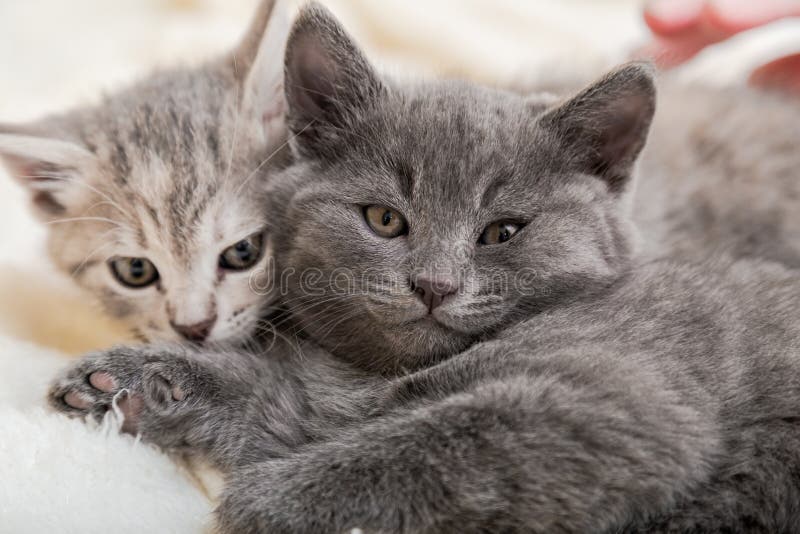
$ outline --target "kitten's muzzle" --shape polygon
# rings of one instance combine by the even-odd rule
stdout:
[[[207,319],[191,325],[182,325],[169,321],[172,328],[183,337],[189,341],[198,343],[206,340],[217,319],[217,315],[215,314]]]
[[[455,294],[458,290],[458,284],[450,278],[446,277],[433,277],[421,276],[411,281],[412,290],[416,293],[431,313],[438,307],[441,306],[447,296]]]

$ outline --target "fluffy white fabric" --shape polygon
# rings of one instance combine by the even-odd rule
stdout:
[[[23,192],[0,171],[0,333],[0,382],[0,534],[140,532],[197,533],[208,524],[212,505],[196,481],[164,455],[114,431],[113,427],[97,429],[46,411],[44,390],[58,369],[69,363],[67,357],[125,339],[120,328],[95,312],[76,291],[47,268],[42,243],[43,229],[27,214]],[[0,60],[4,75],[0,90],[0,121],[24,120],[83,101],[92,100],[101,92],[175,58],[191,60],[224,49],[236,40],[257,0],[73,0],[31,0],[24,2],[0,2]],[[372,55],[395,70],[442,72],[498,84],[553,64],[597,72],[622,59],[628,46],[645,36],[637,0],[419,0],[327,0]],[[759,34],[739,36],[734,45],[720,44],[702,56],[697,68],[687,69],[686,76],[693,79],[724,79],[727,84],[742,80],[741,59],[773,33],[761,28]],[[782,25],[781,37],[793,30]],[[549,76],[561,69],[547,69]]]
[[[92,426],[51,413],[43,401],[48,381],[67,362],[62,355],[8,337],[0,337],[0,476],[0,532],[10,534],[43,533],[52,532],[81,534],[110,532],[197,533],[206,529],[211,521],[212,504],[195,480],[163,454],[127,436],[119,435],[114,419],[108,418],[102,427]]]

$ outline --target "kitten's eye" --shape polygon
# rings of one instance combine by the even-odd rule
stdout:
[[[499,221],[488,225],[479,238],[479,243],[483,245],[491,245],[504,243],[511,239],[524,225],[520,223],[516,223],[505,221]]]
[[[364,216],[366,221],[370,227],[377,235],[387,238],[395,238],[407,232],[407,224],[403,216],[398,212],[387,207],[382,206],[372,205],[364,208]]]
[[[114,258],[109,263],[112,273],[121,284],[127,287],[139,289],[149,286],[159,279],[159,274],[154,264],[145,258],[138,258],[124,257],[122,258]]]
[[[248,269],[258,262],[262,254],[262,248],[263,234],[258,232],[238,242],[224,250],[219,259],[219,267],[224,269],[238,271]]]

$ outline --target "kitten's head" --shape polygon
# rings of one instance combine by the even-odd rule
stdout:
[[[251,275],[268,261],[262,192],[265,171],[273,166],[285,137],[282,62],[288,23],[280,3],[264,0],[248,34],[232,54],[201,67],[160,72],[131,87],[107,97],[100,105],[45,119],[29,125],[0,125],[0,159],[18,181],[29,190],[35,212],[48,224],[48,252],[58,267],[96,295],[109,313],[128,322],[141,337],[148,339],[215,341],[252,334],[269,297],[251,289]]]
[[[271,197],[277,257],[289,290],[284,302],[303,330],[327,348],[362,365],[378,369],[415,366],[457,351],[514,321],[593,288],[610,283],[625,269],[630,255],[629,226],[625,200],[633,165],[644,143],[654,109],[654,87],[650,67],[632,63],[613,72],[569,100],[556,102],[544,97],[524,97],[462,83],[434,82],[412,86],[393,84],[380,78],[334,19],[318,6],[302,11],[287,44],[286,89],[291,146],[299,161],[275,181]]]

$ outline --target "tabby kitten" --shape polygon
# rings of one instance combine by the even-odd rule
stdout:
[[[202,454],[229,473],[229,485],[218,512],[221,532],[341,532],[357,527],[369,532],[789,532],[800,522],[800,490],[793,474],[800,463],[800,374],[797,275],[774,263],[723,260],[696,265],[656,261],[630,271],[630,233],[624,198],[654,110],[654,87],[650,68],[635,63],[618,69],[565,102],[552,104],[461,83],[431,82],[406,87],[380,78],[336,21],[321,7],[304,8],[288,40],[286,62],[286,95],[295,164],[274,177],[267,204],[278,264],[286,272],[313,273],[289,282],[294,298],[283,302],[311,340],[280,336],[263,355],[181,347],[121,348],[91,355],[66,372],[52,388],[51,403],[68,414],[103,416],[117,395],[128,429],[167,449]],[[327,310],[326,327],[310,319],[314,308]],[[489,282],[486,273],[507,275],[508,284]]]
[[[221,58],[196,68],[180,68],[159,72],[126,89],[106,97],[101,104],[23,125],[0,125],[0,159],[16,179],[29,190],[35,212],[48,224],[48,253],[56,265],[100,301],[108,314],[124,320],[144,339],[204,341],[246,338],[254,332],[269,298],[251,288],[251,275],[265,269],[269,257],[262,190],[265,175],[280,159],[285,136],[281,62],[288,26],[285,9],[271,0],[264,0],[246,36],[235,50]]]

